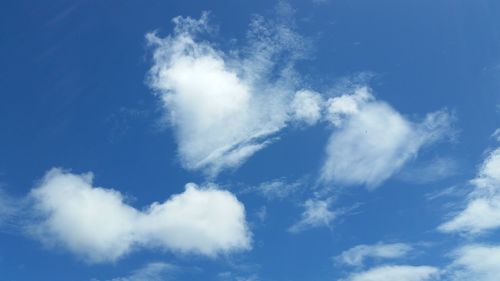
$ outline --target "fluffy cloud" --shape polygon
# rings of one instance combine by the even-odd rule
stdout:
[[[454,257],[454,261],[447,271],[449,280],[458,281],[466,281],[470,280],[481,281],[497,281],[500,275],[500,268],[499,264],[500,258],[500,246],[474,244],[462,247],[455,251],[453,255]]]
[[[308,91],[298,92],[294,99],[296,77],[293,73],[293,64],[304,48],[304,41],[284,23],[266,21],[259,17],[254,18],[251,24],[246,49],[224,53],[211,44],[199,38],[201,33],[210,29],[206,13],[198,20],[180,17],[174,18],[175,28],[173,35],[161,38],[154,33],[149,33],[146,37],[150,45],[154,47],[153,64],[149,73],[149,85],[160,97],[167,115],[169,124],[173,127],[178,145],[178,151],[183,167],[192,170],[201,170],[209,175],[214,176],[224,169],[238,167],[249,157],[270,143],[273,136],[295,118],[310,124],[318,120],[318,95]]]
[[[336,261],[347,265],[354,266],[362,266],[365,259],[368,258],[381,258],[385,259],[394,258],[399,258],[404,256],[408,254],[412,249],[410,245],[402,243],[393,243],[391,244],[380,243],[373,245],[359,245],[341,253],[342,254],[335,258]]]
[[[322,114],[323,100],[320,94],[307,90],[303,90],[296,93],[291,105],[291,109],[293,118],[298,121],[302,121],[308,125],[314,125],[322,118]]]
[[[184,192],[173,196],[163,203],[153,203],[147,208],[139,210],[125,203],[122,195],[115,190],[92,186],[92,174],[76,175],[57,169],[51,169],[30,194],[36,218],[30,230],[35,237],[52,246],[60,246],[90,262],[105,262],[114,261],[138,247],[161,248],[178,252],[195,253],[211,256],[231,251],[249,249],[251,237],[246,224],[244,206],[231,193],[210,187],[203,188],[188,183]]]
[[[477,177],[471,181],[472,185],[476,188],[469,194],[467,204],[465,208],[457,214],[450,220],[440,225],[438,229],[443,232],[458,232],[472,234],[478,234],[490,230],[496,229],[500,227],[500,148],[497,148],[489,153],[489,154],[480,167]]]
[[[352,274],[347,278],[342,281],[425,281],[434,280],[439,276],[439,271],[437,268],[428,266],[420,266],[398,265],[386,265],[373,268],[362,272]]]
[[[330,209],[330,200],[326,200],[308,199],[304,204],[304,210],[299,221],[290,227],[289,230],[290,232],[295,233],[302,231],[309,228],[325,226],[329,227],[332,221],[337,217],[337,213]]]
[[[440,111],[428,114],[421,123],[414,123],[408,120],[386,103],[382,101],[377,101],[366,87],[355,89],[354,93],[332,98],[327,101],[327,117],[337,128],[331,135],[326,150],[327,157],[321,172],[322,181],[333,182],[350,185],[355,184],[363,184],[369,187],[375,187],[387,179],[397,171],[409,160],[415,157],[421,148],[450,134],[451,116],[445,111]]]

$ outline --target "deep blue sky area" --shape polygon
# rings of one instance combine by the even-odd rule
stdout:
[[[384,279],[362,279],[362,273],[384,265],[429,266],[429,276],[414,272],[412,277],[386,277],[385,281],[473,280],[493,281],[491,273],[477,272],[464,265],[455,275],[448,272],[457,259],[451,252],[470,244],[486,244],[497,247],[500,223],[473,231],[440,231],[438,227],[466,208],[479,185],[471,180],[483,177],[499,180],[490,185],[500,190],[500,164],[491,164],[489,174],[481,175],[481,168],[498,145],[494,132],[500,127],[500,2],[492,0],[402,0],[215,1],[96,1],[50,1],[2,0],[0,8],[0,281],[58,280],[95,280],[142,281],[148,280],[315,281],[332,280],[359,281]],[[348,148],[331,152],[328,148],[357,125],[356,112],[339,127],[321,119],[308,127],[288,118],[285,126],[264,137],[271,143],[235,165],[208,176],[205,168],[191,169],[179,149],[184,140],[178,135],[185,123],[171,124],[167,120],[174,107],[160,102],[167,91],[155,94],[147,73],[155,62],[155,46],[147,43],[146,34],[155,31],[159,38],[176,38],[173,18],[180,16],[199,19],[206,10],[212,31],[194,38],[201,44],[208,44],[227,62],[234,50],[247,50],[253,47],[246,35],[257,14],[277,26],[284,8],[294,10],[284,24],[298,34],[308,47],[303,58],[293,63],[296,79],[290,98],[301,89],[315,91],[327,105],[335,97],[353,95],[352,88],[368,87],[373,99],[366,106],[388,106],[414,131],[393,150],[382,150],[392,158],[370,154],[392,134],[391,123],[376,126],[363,137],[376,139],[367,143],[357,137],[347,139]],[[244,207],[251,247],[210,255],[164,247],[137,247],[113,261],[92,262],[67,247],[53,231],[41,236],[30,232],[30,226],[39,225],[52,213],[37,214],[30,191],[41,186],[40,179],[54,166],[76,175],[93,172],[93,186],[120,192],[129,207],[145,211],[152,202],[163,202],[175,194],[183,194],[185,184],[216,185],[218,190],[228,190]],[[358,245],[388,245],[397,243],[409,245],[408,253],[388,257],[380,254],[366,255],[364,264],[353,266],[339,262],[341,253]],[[381,161],[394,168],[379,182],[373,185],[363,180],[342,180],[347,176],[368,173]],[[432,112],[446,112],[445,130],[428,129],[435,139],[419,135],[425,126],[425,117]],[[338,168],[340,162],[354,165],[326,180],[325,170]],[[307,219],[308,202],[324,203],[327,209],[320,209]],[[260,96],[273,95],[268,78],[260,77],[269,84],[257,88]],[[162,268],[148,275],[138,276],[152,262]],[[266,185],[278,189],[275,195],[263,191]],[[189,86],[204,82],[190,75]],[[175,88],[169,94],[181,95],[183,91]],[[239,145],[262,140],[240,140]],[[352,161],[348,150],[359,156]],[[256,110],[268,112],[268,105]],[[240,125],[245,131],[250,122]],[[500,211],[498,207],[488,217]]]

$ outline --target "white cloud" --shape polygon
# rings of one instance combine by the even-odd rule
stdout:
[[[321,119],[322,115],[323,100],[320,94],[307,90],[303,90],[296,93],[291,105],[292,115],[295,120],[303,122],[309,125],[313,125],[317,123]]]
[[[232,193],[210,187],[199,187],[194,184],[187,184],[184,192],[173,196],[163,203],[154,203],[142,210],[138,210],[124,202],[123,197],[118,191],[92,186],[92,174],[76,175],[57,169],[52,169],[45,176],[36,188],[31,191],[30,196],[36,217],[30,230],[33,235],[48,245],[62,247],[89,262],[99,263],[115,261],[132,250],[139,247],[157,248],[186,253],[194,253],[212,256],[230,251],[250,249],[251,235],[246,224],[244,207]]]
[[[272,140],[272,136],[286,126],[288,121],[293,120],[290,111],[296,80],[293,69],[293,62],[300,57],[305,42],[285,24],[278,21],[268,22],[259,17],[255,17],[251,24],[246,49],[224,53],[208,42],[198,38],[200,32],[210,29],[206,13],[198,20],[178,17],[173,20],[176,26],[173,35],[161,38],[154,33],[147,34],[146,39],[154,47],[153,64],[149,73],[149,84],[161,99],[170,124],[173,128],[177,139],[179,156],[184,167],[191,170],[201,170],[209,175],[214,176],[224,169],[237,167],[256,152],[268,145]],[[317,120],[317,96],[307,92],[298,92],[293,107],[295,117],[310,123]]]
[[[346,279],[342,281],[424,281],[435,280],[439,275],[439,271],[437,268],[429,266],[421,266],[399,265],[385,265],[369,269],[369,270],[352,274]]]
[[[422,147],[442,138],[453,132],[450,128],[451,119],[450,114],[445,111],[440,111],[428,114],[422,123],[414,123],[408,120],[386,103],[375,99],[368,88],[364,87],[356,89],[354,93],[330,99],[327,118],[338,128],[334,130],[329,140],[326,150],[327,157],[321,172],[321,177],[323,181],[340,183],[348,185],[363,184],[369,187],[376,187],[396,172],[409,160],[415,157]]]
[[[141,268],[135,271],[129,276],[124,277],[114,278],[108,281],[160,281],[173,280],[168,276],[175,267],[169,264],[161,262],[154,262],[148,264]]]
[[[327,112],[326,119],[332,123],[336,126],[341,126],[346,119],[355,114],[359,113],[362,106],[367,103],[374,101],[374,97],[369,91],[369,89],[365,87],[357,88],[352,94],[347,94],[332,98],[327,101]]]
[[[288,230],[293,233],[300,232],[309,228],[318,227],[330,227],[331,222],[337,217],[337,213],[331,210],[330,209],[330,200],[326,200],[308,199],[304,204],[305,209],[302,214],[300,220],[289,228]]]
[[[489,153],[489,154],[480,167],[478,172],[478,176],[474,179],[471,182],[475,188],[469,195],[466,207],[457,214],[450,220],[440,225],[438,229],[443,232],[456,232],[472,234],[479,234],[485,231],[496,229],[500,227],[500,148],[497,148]]]
[[[500,128],[496,129],[492,135],[492,137],[496,139],[498,141],[500,141]]]
[[[500,274],[500,268],[499,264],[500,260],[500,246],[490,245],[472,244],[474,245],[468,245],[460,248],[453,253],[454,260],[450,267],[448,268],[447,273],[449,280],[458,281],[467,281],[471,280],[478,281],[498,281]]]
[[[373,245],[359,245],[341,253],[342,254],[335,258],[336,261],[347,265],[354,266],[362,266],[366,258],[381,258],[386,259],[395,258],[399,258],[407,255],[412,249],[410,245],[402,243],[394,243],[390,244],[382,243],[378,243]]]

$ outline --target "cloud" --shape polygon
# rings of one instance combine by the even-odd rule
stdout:
[[[162,281],[173,280],[169,276],[172,271],[176,268],[169,264],[161,262],[155,262],[147,264],[142,268],[135,271],[130,275],[125,277],[114,278],[108,281]]]
[[[450,177],[457,174],[459,169],[459,165],[455,159],[449,158],[436,158],[429,161],[424,162],[415,164],[403,169],[398,176],[398,178],[406,182],[409,182],[415,184],[425,184],[434,182],[442,180]]]
[[[341,280],[344,281],[424,281],[435,280],[439,275],[439,271],[437,268],[429,266],[421,266],[399,265],[385,265],[369,269],[369,270],[352,274],[346,279]]]
[[[148,33],[146,37],[153,50],[153,64],[149,72],[148,83],[162,101],[169,125],[173,128],[178,146],[178,152],[182,165],[189,170],[200,170],[213,177],[225,169],[238,167],[251,156],[271,143],[275,134],[296,118],[310,124],[318,119],[318,95],[307,91],[296,92],[297,76],[293,70],[293,65],[296,60],[302,57],[305,49],[305,41],[291,29],[289,24],[279,21],[267,21],[257,16],[251,21],[246,48],[224,52],[216,48],[216,46],[199,38],[210,29],[208,22],[208,14],[204,13],[200,19],[177,17],[173,20],[175,27],[173,34],[161,39],[156,33]]]
[[[245,193],[252,192],[259,194],[268,200],[283,199],[297,192],[300,188],[304,186],[304,180],[298,180],[289,182],[284,178],[277,178],[279,179],[274,179],[270,181],[263,182],[257,186],[250,187],[242,191]]]
[[[376,100],[367,87],[356,88],[353,93],[332,98],[327,101],[327,113],[326,118],[337,128],[333,132],[326,147],[326,159],[321,171],[321,180],[327,182],[333,182],[348,185],[362,184],[372,188],[379,185],[400,169],[406,162],[415,157],[421,148],[447,136],[452,133],[451,125],[452,117],[447,111],[439,111],[428,114],[422,122],[416,123],[409,121],[385,102]]]
[[[336,261],[347,265],[354,266],[362,266],[366,258],[379,258],[388,259],[399,258],[405,256],[413,249],[410,245],[402,243],[394,243],[390,244],[382,243],[378,243],[373,245],[359,245],[341,253],[339,256],[335,257]]]
[[[31,192],[29,196],[36,217],[29,228],[30,233],[49,246],[59,246],[89,262],[95,263],[115,261],[136,248],[157,248],[184,253],[192,253],[213,256],[226,252],[250,249],[251,235],[246,224],[244,207],[232,193],[211,187],[199,187],[193,183],[187,184],[184,192],[173,196],[162,203],[156,202],[141,211],[125,203],[122,195],[116,190],[92,186],[92,173],[77,175],[58,169],[51,169]]]
[[[492,135],[492,137],[498,141],[500,141],[500,128],[499,128],[497,129],[496,129]]]
[[[438,227],[440,231],[449,233],[454,232],[469,234],[479,234],[489,230],[500,228],[500,147],[490,152],[480,167],[476,178],[470,182],[474,186],[474,190],[469,194],[466,207],[449,220]]]
[[[321,119],[322,115],[323,100],[320,94],[307,90],[303,90],[296,93],[292,102],[291,107],[292,115],[295,120],[303,122],[308,125],[313,125],[317,123]]]
[[[331,210],[330,209],[330,200],[326,200],[308,199],[304,204],[304,210],[299,221],[290,227],[288,230],[293,233],[297,233],[309,228],[318,227],[330,227],[332,221],[337,217],[337,213]]]
[[[470,280],[479,281],[497,281],[500,275],[500,268],[499,264],[500,258],[500,246],[479,244],[472,244],[459,248],[453,253],[454,261],[447,270],[447,273],[449,280],[458,281],[466,281]]]

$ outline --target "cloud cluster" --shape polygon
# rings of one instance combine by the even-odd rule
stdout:
[[[445,137],[450,135],[453,131],[451,127],[452,117],[447,111],[440,111],[428,114],[422,122],[416,123],[407,119],[386,103],[375,99],[367,87],[356,88],[353,93],[332,98],[327,101],[327,119],[338,128],[332,132],[326,150],[326,160],[321,171],[321,177],[323,181],[334,182],[347,185],[362,184],[371,187],[376,187],[400,169],[406,162],[415,157],[421,148]]]
[[[249,157],[272,142],[272,136],[286,126],[289,121],[296,118],[310,124],[318,120],[318,95],[307,91],[298,92],[294,99],[296,80],[293,69],[293,64],[304,48],[304,40],[285,23],[265,21],[262,17],[255,17],[250,26],[247,49],[228,52],[223,52],[208,42],[200,39],[201,35],[209,29],[208,16],[205,12],[200,19],[178,17],[174,19],[175,29],[173,34],[162,39],[154,33],[147,34],[146,38],[153,49],[153,65],[150,69],[148,83],[161,99],[170,125],[174,128],[180,159],[184,167],[191,170],[200,170],[213,177],[224,169],[238,167]]]
[[[500,148],[497,148],[490,152],[480,167],[476,178],[470,182],[474,186],[474,190],[469,194],[465,208],[456,214],[453,218],[439,226],[439,230],[447,233],[456,232],[470,234],[479,234],[486,231],[500,228]]]
[[[110,262],[115,261],[135,248],[141,247],[156,248],[185,253],[195,253],[210,256],[232,251],[250,249],[251,236],[246,223],[244,206],[231,193],[211,187],[199,187],[194,184],[187,184],[184,192],[173,196],[163,203],[155,202],[143,210],[139,210],[125,203],[122,195],[115,190],[92,186],[92,174],[77,175],[58,169],[51,169],[29,195],[36,216],[30,230],[33,235],[48,245],[62,247],[89,262]]]
[[[387,259],[392,258],[390,259],[399,258],[405,256],[413,249],[410,245],[403,243],[393,243],[389,244],[385,243],[378,243],[373,245],[358,245],[341,253],[340,255],[335,258],[336,261],[347,265],[354,266],[362,266],[366,258]]]
[[[223,51],[200,37],[210,29],[207,13],[199,19],[178,17],[174,19],[175,29],[172,35],[162,38],[153,33],[146,34],[147,40],[153,48],[153,64],[149,72],[148,84],[161,99],[169,124],[173,128],[177,140],[179,157],[183,166],[191,170],[200,170],[211,176],[215,176],[223,170],[238,167],[255,153],[273,142],[278,133],[290,123],[295,123],[310,126],[322,121],[328,121],[336,127],[331,136],[326,151],[327,156],[321,174],[323,181],[347,184],[364,184],[370,187],[377,186],[397,171],[423,147],[449,134],[451,119],[449,112],[441,111],[429,114],[424,121],[417,123],[409,121],[385,102],[376,100],[367,87],[359,87],[351,94],[347,88],[343,95],[326,99],[319,93],[302,88],[293,67],[296,60],[303,57],[306,41],[294,32],[290,24],[277,21],[267,21],[260,17],[253,18],[248,34],[247,47],[242,50]]]

